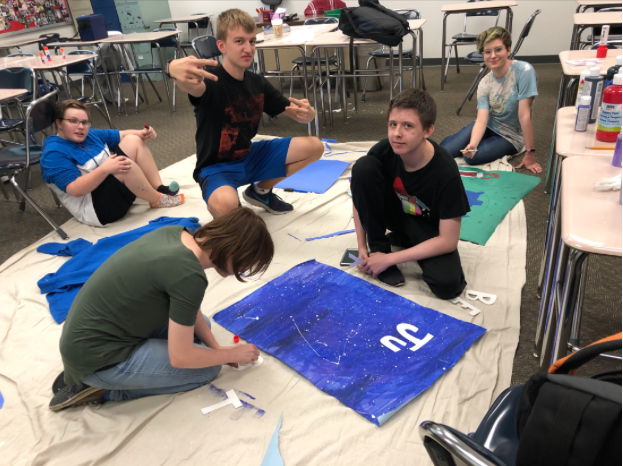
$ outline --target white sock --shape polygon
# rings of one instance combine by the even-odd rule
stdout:
[[[263,195],[264,195],[270,192],[271,191],[270,189],[266,189],[260,188],[257,184],[253,184],[254,189],[256,193]]]

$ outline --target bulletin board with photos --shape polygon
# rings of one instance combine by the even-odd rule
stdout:
[[[70,11],[67,5],[67,0],[0,0],[0,34],[35,29],[72,22]]]

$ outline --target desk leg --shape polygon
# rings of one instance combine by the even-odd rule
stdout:
[[[448,13],[444,13],[442,31],[442,53],[441,58],[442,56],[441,65],[441,91],[445,90],[444,89],[444,73],[446,57],[446,28],[447,24],[446,24]]]
[[[115,128],[114,127],[111,120],[109,112],[107,107],[106,100],[102,91],[99,81],[97,80],[95,64],[88,61],[88,65],[91,70],[93,82],[92,83],[93,93],[95,96],[95,89],[96,87],[100,95],[100,102],[93,102],[94,105],[106,119],[111,129]],[[101,110],[99,106],[100,103],[104,106],[104,111]]]
[[[354,111],[358,113],[358,101],[357,96],[358,90],[358,86],[356,73],[359,68],[357,50],[356,46],[353,46],[353,59],[354,63],[350,65],[351,67],[353,78],[354,102]]]
[[[344,48],[341,48],[340,50],[342,65],[342,74],[341,78],[342,94],[342,107],[343,121],[346,122],[347,120],[347,106],[346,87],[347,83],[346,78],[346,70],[345,59]]]
[[[390,55],[389,64],[389,82],[390,100],[394,99],[393,98],[394,80],[394,60],[393,47],[389,47],[389,57]]]
[[[576,50],[576,36],[579,36],[579,27],[576,25],[574,25],[572,31],[572,35],[571,39],[570,50]]]
[[[511,8],[505,8],[506,12],[507,12],[506,19],[506,29],[510,32],[508,33],[512,33],[513,13]]]
[[[300,46],[298,48],[301,53],[303,66],[302,67],[303,72],[304,88],[304,98],[309,100],[308,89],[307,67],[305,49]],[[308,124],[308,135],[312,137],[311,121]],[[313,59],[312,61],[312,67],[313,65]],[[312,77],[313,80],[313,74]],[[281,82],[281,78],[280,79]]]
[[[319,134],[319,123],[318,106],[318,102],[316,88],[316,80],[312,79],[313,81],[312,86],[314,98],[314,109],[316,113],[315,124],[316,133],[316,137],[320,137]],[[315,53],[318,57],[319,75],[322,77],[321,67],[320,62],[319,51],[314,48],[311,52],[312,63],[311,64],[312,76],[314,76],[315,70]],[[322,88],[322,78],[320,82],[321,90]],[[324,109],[323,111],[323,120],[324,118]],[[321,97],[322,95],[322,89],[321,91]]]
[[[403,88],[403,67],[402,46],[402,42],[400,42],[398,52],[399,50],[399,91],[402,92]],[[392,59],[393,61],[393,56]]]
[[[328,104],[329,122],[330,128],[333,128],[333,112],[332,107],[333,107],[331,98],[330,73],[330,68],[328,60],[328,51],[325,47],[325,52],[327,75],[327,94]],[[338,48],[334,49],[334,54],[338,57]],[[339,60],[338,60],[338,65],[337,69],[338,75],[340,71]],[[338,78],[336,78],[336,91],[338,86]]]
[[[575,317],[572,312],[575,308],[575,303],[578,297],[582,275],[581,270],[588,256],[586,253],[573,249],[568,255],[564,277],[562,285],[562,292],[560,300],[560,307],[558,311],[558,317],[552,350],[551,359],[547,361],[550,365],[567,354],[568,344],[571,335],[572,323]],[[564,249],[569,249],[565,244]]]
[[[580,331],[582,312],[588,269],[588,263],[589,265],[588,257],[582,262],[578,284],[577,293],[574,300],[574,304],[573,319],[569,341],[573,346],[578,347],[580,346]]]

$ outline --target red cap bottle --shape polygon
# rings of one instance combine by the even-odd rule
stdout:
[[[622,99],[623,93],[622,80],[623,76],[620,74],[616,74],[613,80],[613,84],[605,89],[603,94],[602,109],[599,117],[596,135],[596,139],[605,142],[616,142],[622,126]]]

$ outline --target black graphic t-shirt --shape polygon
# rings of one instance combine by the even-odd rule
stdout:
[[[243,82],[234,78],[220,65],[209,72],[218,77],[218,81],[205,80],[206,90],[200,98],[189,95],[190,102],[195,108],[196,124],[197,164],[192,176],[197,182],[201,168],[223,162],[234,162],[249,154],[251,147],[251,140],[257,133],[262,111],[273,117],[283,112],[291,103],[261,75],[245,71]]]
[[[382,162],[385,179],[391,182],[393,189],[401,203],[403,212],[410,215],[418,216],[427,221],[433,226],[438,227],[440,219],[449,219],[461,217],[470,211],[468,200],[460,175],[457,164],[447,150],[430,140],[434,148],[434,155],[430,162],[422,168],[412,172],[406,171],[400,156],[394,153],[388,139],[384,139],[370,149],[367,156],[374,156]]]

